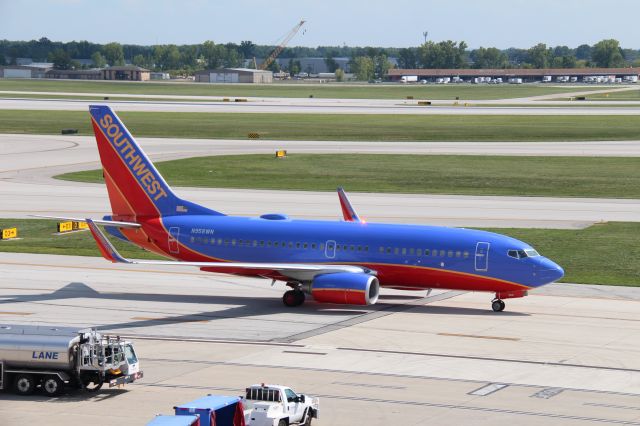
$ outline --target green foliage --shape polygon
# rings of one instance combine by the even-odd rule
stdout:
[[[95,51],[91,56],[91,58],[93,62],[93,66],[96,68],[101,68],[105,67],[106,63],[106,60],[102,54],[98,51]]]
[[[357,80],[368,81],[374,78],[375,72],[375,65],[374,61],[371,57],[367,56],[360,56],[351,59],[350,66],[351,70],[355,75]]]
[[[374,73],[375,77],[382,78],[387,74],[392,65],[385,54],[378,54],[373,58],[374,62]]]
[[[131,61],[133,65],[141,67],[146,67],[148,66],[148,62],[146,58],[142,55],[140,54],[136,54],[132,59],[132,61]]]
[[[474,68],[482,69],[489,68],[505,68],[508,64],[508,60],[507,55],[496,48],[487,48],[481,47],[471,52],[471,58],[474,62]]]
[[[539,68],[546,66],[570,67],[579,66],[592,66],[592,47],[584,44],[573,49],[566,46],[546,47],[543,43],[528,49],[511,48],[501,51],[494,48],[484,48],[468,51],[464,42],[443,41],[438,43],[430,42],[420,47],[404,48],[355,47],[343,46],[321,46],[313,48],[297,46],[285,48],[279,56],[284,59],[295,60],[306,57],[323,57],[327,59],[330,71],[335,66],[333,58],[342,56],[354,58],[364,56],[372,58],[376,66],[375,75],[383,75],[387,64],[376,58],[396,57],[400,68],[417,68],[426,66],[432,68],[460,68],[469,66],[469,56],[473,59],[475,67]],[[231,43],[217,45],[210,41],[200,44],[165,47],[158,51],[157,46],[121,45],[117,43],[110,43],[104,46],[86,41],[54,42],[44,37],[38,40],[24,41],[0,40],[0,63],[2,57],[14,64],[17,57],[30,57],[37,61],[44,61],[57,49],[62,49],[72,58],[91,58],[100,51],[110,65],[121,65],[126,60],[133,61],[139,55],[145,58],[146,67],[157,70],[177,69],[184,73],[191,73],[198,69],[243,66],[244,59],[265,58],[274,50],[275,46],[256,45],[247,39],[239,44]],[[601,66],[622,66],[633,63],[640,58],[640,51],[632,49],[620,49],[620,55],[616,54],[616,49],[606,48],[596,63]],[[158,53],[160,60],[157,66],[154,52]],[[100,66],[103,61],[94,62]],[[178,52],[177,56],[174,51],[174,47]]]
[[[116,42],[112,42],[107,44],[102,47],[102,52],[108,64],[112,66],[124,65],[124,53],[122,45]]]
[[[0,66],[8,65],[6,63],[6,59],[4,55],[2,54],[0,54]]]
[[[50,54],[49,59],[53,64],[53,68],[61,70],[68,70],[73,68],[73,66],[70,55],[65,51],[61,49],[56,49]]]
[[[404,48],[399,50],[398,63],[399,68],[404,69],[414,69],[418,68],[418,58],[417,49],[413,48]]]
[[[603,40],[595,44],[592,51],[592,58],[596,65],[600,67],[619,67],[624,66],[625,62],[618,40],[609,39],[607,40]]]
[[[325,64],[328,70],[328,72],[335,72],[338,67],[338,63],[335,60],[333,56],[332,52],[328,52],[324,59]]]
[[[299,60],[290,59],[288,65],[288,71],[292,76],[300,73],[302,68],[301,63]]]
[[[540,43],[530,48],[527,52],[527,62],[534,68],[540,69],[549,67],[552,56],[551,52],[544,43]]]
[[[457,42],[449,40],[437,43],[430,41],[423,44],[419,49],[419,60],[420,64],[423,68],[436,69],[445,69],[462,68],[467,66],[465,59],[465,51],[467,47],[465,41]]]
[[[343,82],[345,78],[345,73],[341,68],[337,68],[335,71],[336,81],[339,82]]]

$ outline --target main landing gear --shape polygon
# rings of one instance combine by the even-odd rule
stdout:
[[[502,312],[505,308],[505,303],[503,300],[499,299],[494,299],[492,302],[492,308],[494,312]]]
[[[305,293],[298,288],[294,288],[296,289],[289,290],[285,292],[282,299],[285,306],[290,307],[295,307],[300,306],[304,303],[305,299]]]

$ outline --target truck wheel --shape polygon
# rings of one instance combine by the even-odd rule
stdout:
[[[56,376],[47,376],[42,384],[42,388],[44,392],[47,396],[54,396],[58,395],[63,390],[64,384],[60,378]]]
[[[15,377],[14,388],[17,393],[21,395],[28,395],[32,394],[35,390],[36,384],[33,376],[28,374],[20,374]]]
[[[280,419],[278,423],[278,426],[288,426],[288,423],[286,419]]]
[[[103,384],[103,382],[98,374],[88,374],[81,378],[83,390],[90,392],[95,392],[99,391]]]
[[[311,408],[309,408],[306,413],[305,420],[306,421],[302,424],[305,426],[311,426],[312,422],[312,418],[313,412]]]

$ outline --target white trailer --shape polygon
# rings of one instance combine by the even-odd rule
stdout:
[[[542,83],[551,83],[552,81],[552,76],[543,76]]]
[[[400,80],[403,83],[413,83],[411,82],[417,83],[418,81],[418,76],[417,76],[411,75],[413,76],[402,76]]]
[[[111,387],[133,382],[144,377],[132,343],[116,337],[105,336],[93,329],[81,329],[62,327],[5,324],[0,326],[0,389],[13,388],[17,394],[31,395],[39,386],[46,395],[53,396],[59,394],[67,385],[91,391],[98,391],[105,382]]]
[[[245,422],[247,426],[267,426],[310,425],[313,418],[319,418],[319,400],[310,396],[296,393],[290,388],[285,386],[268,384],[254,384],[246,389],[245,396],[242,400],[244,408]]]

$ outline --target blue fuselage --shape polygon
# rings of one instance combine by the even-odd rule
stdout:
[[[509,253],[529,251],[535,253],[528,244],[507,236],[484,231],[447,227],[305,220],[293,220],[280,215],[267,215],[257,218],[223,216],[194,215],[162,217],[162,223],[169,240],[170,256],[182,260],[193,260],[193,256],[226,262],[316,263],[362,265],[377,271],[381,285],[406,288],[431,288],[436,287],[488,291],[502,291],[533,288],[556,281],[564,275],[561,267],[543,256],[515,257]]]

